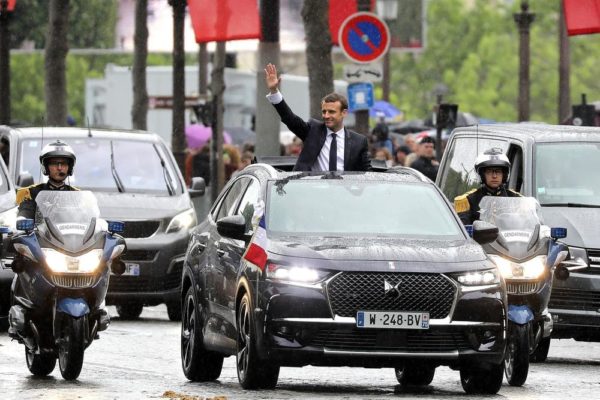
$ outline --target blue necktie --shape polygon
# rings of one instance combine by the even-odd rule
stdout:
[[[331,137],[332,135],[332,141],[330,146],[329,159],[329,171],[337,171],[337,147],[336,134],[332,132]]]

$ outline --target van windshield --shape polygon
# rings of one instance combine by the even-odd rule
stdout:
[[[114,176],[111,161],[111,153],[114,157],[114,170],[119,178],[122,191],[129,193],[147,193],[169,195],[169,189],[178,194],[182,192],[182,186],[178,180],[178,176],[169,156],[163,146],[149,142],[110,139],[108,138],[87,137],[65,140],[73,149],[77,158],[73,176],[69,177],[69,183],[77,188],[82,189],[111,192],[118,192],[119,188]],[[27,139],[22,141],[19,151],[18,163],[19,173],[30,173],[33,177],[36,184],[47,179],[41,173],[38,155],[43,146],[40,139]],[[165,164],[164,169],[161,163],[161,158]]]
[[[542,206],[581,206],[600,207],[600,176],[598,172],[600,168],[600,142],[561,142],[559,143],[540,143],[536,146],[535,187],[535,195]]]

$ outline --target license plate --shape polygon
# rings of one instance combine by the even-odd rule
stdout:
[[[404,329],[429,329],[429,312],[396,312],[382,311],[358,311],[356,321],[358,328],[381,328]]]
[[[126,268],[124,273],[121,275],[126,276],[139,276],[140,274],[140,269],[139,264],[135,263],[125,263]]]

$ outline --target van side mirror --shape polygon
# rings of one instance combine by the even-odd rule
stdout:
[[[188,191],[190,195],[191,198],[202,196],[205,194],[206,188],[206,184],[203,177],[193,177],[192,180],[191,186],[189,190]]]
[[[34,180],[32,175],[28,172],[24,172],[20,174],[19,175],[17,179],[16,184],[18,187],[26,187],[30,186],[34,184]]]
[[[475,241],[480,244],[485,244],[493,242],[497,239],[499,231],[497,226],[487,222],[478,220],[473,222],[472,228],[473,230],[472,236]]]

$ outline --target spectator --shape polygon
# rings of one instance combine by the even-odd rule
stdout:
[[[374,158],[378,160],[383,160],[386,162],[386,166],[388,167],[392,167],[394,165],[393,158],[391,154],[386,147],[381,147],[375,150]]]
[[[434,158],[435,140],[428,136],[424,136],[420,141],[418,145],[419,156],[409,167],[416,169],[435,182],[439,166],[439,162]]]
[[[395,154],[395,160],[397,165],[406,166],[407,166],[406,161],[408,155],[412,153],[408,146],[404,145],[400,145],[402,146],[397,147]]]
[[[373,145],[376,149],[381,148],[386,148],[391,155],[394,151],[393,143],[389,136],[389,128],[382,119],[372,130],[372,134],[374,141]]]
[[[410,133],[405,135],[404,139],[404,143],[410,150],[410,152],[407,157],[404,165],[410,167],[413,162],[418,158],[418,146],[414,135]]]

